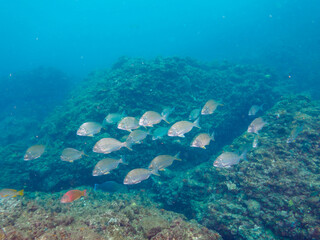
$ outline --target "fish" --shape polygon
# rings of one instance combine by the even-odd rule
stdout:
[[[117,183],[118,182],[112,181],[106,181],[106,182],[99,184],[95,184],[94,187],[94,191],[98,191],[98,190],[106,192],[123,192],[127,191],[127,187],[125,185]]]
[[[195,136],[190,145],[192,147],[197,147],[201,148],[206,149],[205,145],[209,145],[211,140],[214,141],[214,133],[213,131],[211,135],[210,135],[206,133],[201,133]]]
[[[162,116],[166,116],[166,119],[167,121],[172,112],[174,112],[175,108],[176,107],[168,107],[164,108],[161,114]]]
[[[259,131],[268,123],[266,122],[260,117],[255,119],[254,119],[249,126],[247,131],[249,132],[258,134],[258,130]]]
[[[25,162],[26,161],[36,159],[41,157],[41,156],[44,152],[46,147],[44,146],[46,145],[34,145],[30,147],[26,150],[24,157]]]
[[[157,170],[155,169],[150,170],[148,169],[138,168],[130,171],[126,176],[123,183],[127,185],[137,184],[144,180],[148,179],[152,174],[157,176],[161,176],[157,173]]]
[[[18,191],[14,189],[1,189],[0,192],[0,199],[3,198],[9,198],[13,197],[22,196],[24,195],[24,189],[23,189],[19,191]]]
[[[167,118],[170,113],[170,112],[159,114],[158,112],[152,111],[146,111],[142,116],[139,121],[139,125],[141,126],[148,127],[153,127],[153,125],[160,123],[162,120],[169,124]]]
[[[160,127],[158,128],[157,128],[153,131],[152,136],[152,140],[155,140],[163,138],[166,134],[167,135],[169,128],[167,127]]]
[[[172,165],[173,161],[176,160],[181,161],[181,159],[179,157],[180,152],[175,155],[176,156],[166,155],[160,155],[154,158],[151,162],[148,168],[150,169],[163,170],[171,165]]]
[[[304,127],[305,126],[301,125],[299,126],[295,126],[297,127],[293,128],[286,142],[289,143],[295,142],[296,139],[299,134],[303,131]]]
[[[62,203],[70,203],[82,197],[83,196],[87,196],[86,191],[87,190],[82,191],[78,190],[71,190],[69,191],[63,195],[63,196],[60,201]]]
[[[117,127],[119,128],[117,129],[125,130],[130,132],[134,129],[138,129],[140,127],[138,119],[137,119],[134,117],[126,117],[124,118],[119,122]]]
[[[136,129],[138,130],[135,130],[131,132],[126,140],[126,141],[130,147],[133,144],[141,143],[141,141],[143,141],[149,134],[149,132],[142,130]]]
[[[256,115],[258,111],[263,110],[263,105],[265,104],[263,104],[259,106],[257,105],[250,106],[252,107],[250,108],[248,114],[249,116],[253,116]]]
[[[104,122],[105,123],[110,125],[112,124],[116,124],[122,120],[120,119],[123,119],[124,118],[126,114],[125,115],[125,111],[124,110],[121,114],[119,113],[110,113],[105,117]]]
[[[200,108],[196,108],[198,109],[193,109],[190,114],[188,118],[190,121],[194,121],[196,119],[200,116],[201,110]]]
[[[197,128],[201,129],[200,125],[199,124],[199,118],[192,122],[194,123],[187,121],[181,121],[177,122],[171,126],[169,130],[168,131],[168,136],[172,136],[185,137],[184,134],[189,132],[191,131],[193,127],[197,127]]]
[[[129,148],[127,149],[132,150],[130,147],[127,142],[121,142],[116,139],[112,138],[103,138],[97,142],[94,146],[93,148],[93,152],[100,153],[108,154],[114,151],[118,151],[123,147]]]
[[[238,153],[232,152],[225,152],[218,156],[214,162],[213,165],[214,167],[223,168],[229,168],[233,165],[235,165],[239,163],[241,159],[246,159],[246,155],[247,151],[246,149],[241,155],[236,154]]]
[[[82,158],[83,155],[85,155],[84,151],[80,151],[76,149],[72,148],[65,148],[62,152],[62,153],[60,157],[61,160],[63,161],[72,162],[81,158]]]
[[[224,105],[212,99],[211,99],[206,102],[206,103],[203,107],[201,111],[201,115],[208,115],[213,114],[213,113],[216,109],[218,106],[222,106]]]
[[[121,159],[106,158],[99,161],[95,166],[93,171],[92,176],[99,176],[109,174],[110,172],[111,171],[117,168],[120,163],[126,164],[123,159],[123,157],[119,158]]]
[[[92,137],[96,134],[100,132],[102,127],[102,124],[95,122],[86,122],[81,125],[77,131],[77,135],[82,136],[88,136]]]
[[[258,141],[258,135],[255,135],[252,145],[253,148],[256,148],[257,147],[259,142]]]

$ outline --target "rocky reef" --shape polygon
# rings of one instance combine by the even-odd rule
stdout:
[[[209,161],[202,164],[179,175],[168,173],[163,173],[167,178],[163,180],[154,181],[154,186],[159,192],[158,197],[161,202],[167,203],[167,208],[178,209],[190,217],[195,218],[210,229],[215,229],[226,239],[277,239],[283,237],[291,239],[319,239],[320,235],[319,225],[320,221],[320,180],[319,176],[320,170],[320,120],[319,116],[320,110],[318,102],[312,102],[307,96],[290,96],[282,98],[275,106],[265,113],[263,117],[269,124],[259,133],[259,143],[257,148],[250,148],[246,160],[231,168],[216,168],[211,165],[220,153],[214,154]],[[253,140],[253,134],[245,132],[229,145],[224,147],[224,151],[237,151],[242,147],[251,145]],[[303,129],[293,142],[287,143],[291,130],[303,124]]]
[[[31,240],[35,239],[50,240],[57,240],[66,239],[71,240],[88,239],[101,240],[105,239],[124,240],[136,239],[147,240],[161,240],[165,239],[188,240],[196,239],[203,240],[222,240],[221,236],[217,233],[193,221],[189,221],[182,215],[164,210],[150,201],[144,192],[140,192],[132,194],[111,194],[100,192],[93,192],[89,191],[88,197],[76,201],[70,204],[64,204],[60,203],[61,193],[49,194],[37,192],[24,197],[22,199],[14,198],[0,200],[0,224],[7,240]]]
[[[92,72],[84,82],[75,88],[70,97],[65,103],[53,110],[52,114],[44,120],[36,138],[17,144],[13,142],[0,149],[0,155],[4,161],[7,174],[0,177],[3,186],[10,186],[18,188],[24,187],[28,190],[55,191],[81,185],[96,183],[97,179],[91,176],[92,168],[103,156],[92,152],[92,147],[99,139],[110,136],[119,139],[123,138],[128,132],[119,130],[114,126],[109,126],[102,130],[102,133],[93,138],[76,136],[76,130],[83,123],[89,121],[96,121],[101,122],[108,113],[125,111],[127,115],[139,117],[146,111],[151,110],[161,112],[164,107],[175,107],[175,111],[171,116],[170,122],[187,119],[192,109],[201,107],[208,99],[213,98],[225,104],[215,114],[201,118],[200,124],[203,132],[216,131],[216,143],[211,145],[207,151],[190,150],[189,145],[196,131],[187,135],[185,139],[165,138],[160,143],[147,140],[141,145],[134,146],[134,151],[121,150],[118,154],[125,155],[129,165],[116,171],[112,177],[108,176],[97,180],[101,182],[109,179],[121,182],[129,170],[138,167],[145,167],[157,154],[175,154],[180,151],[186,161],[179,165],[180,169],[186,169],[193,167],[202,162],[242,132],[248,123],[247,112],[251,105],[264,103],[265,107],[272,106],[280,94],[273,87],[279,82],[279,78],[270,69],[266,69],[260,66],[237,65],[224,62],[220,63],[202,63],[186,58],[159,58],[152,60],[122,58],[109,70]],[[60,161],[59,157],[64,147],[73,147],[84,150],[90,156],[72,164]],[[27,147],[37,143],[45,144],[48,146],[42,158],[29,162],[20,161]],[[20,163],[18,168],[15,163]]]

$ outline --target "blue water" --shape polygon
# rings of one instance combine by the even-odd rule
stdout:
[[[274,179],[268,164],[260,163],[274,157],[264,152],[253,155],[254,150],[248,149],[248,160],[241,160],[236,172],[224,172],[212,167],[212,158],[229,149],[241,152],[254,137],[249,135],[233,144],[234,140],[246,133],[248,125],[255,118],[247,114],[252,105],[263,105],[263,109],[256,116],[267,117],[269,121],[259,139],[258,148],[279,149],[279,160],[301,155],[310,169],[309,154],[313,159],[318,150],[316,118],[318,109],[315,104],[310,107],[311,99],[320,100],[320,2],[315,0],[302,2],[297,0],[130,0],[59,0],[49,1],[37,0],[29,1],[0,1],[0,119],[0,166],[5,170],[1,175],[0,188],[25,189],[26,197],[30,197],[36,190],[54,194],[76,188],[87,188],[89,199],[107,193],[144,193],[167,210],[181,213],[218,232],[227,240],[254,235],[257,224],[265,236],[291,237],[308,236],[320,236],[320,230],[313,219],[319,211],[319,189],[304,182],[306,189],[302,196],[289,190],[282,195],[281,186],[274,183],[281,174],[275,168]],[[101,122],[108,113],[125,112],[129,116],[141,117],[146,110],[162,111],[164,107],[175,107],[170,123],[185,120],[193,109],[201,108],[210,97],[222,103],[213,116],[201,116],[201,130],[195,129],[184,138],[164,136],[162,140],[152,141],[151,137],[134,146],[133,151],[122,150],[128,159],[128,165],[123,165],[106,176],[92,177],[92,167],[103,157],[91,151],[93,146],[101,137],[114,137],[122,141],[128,132],[121,131],[114,125],[105,126],[94,138],[76,136],[76,129],[87,120]],[[182,161],[175,161],[170,169],[133,186],[122,186],[123,180],[127,173],[134,168],[146,167],[157,154],[175,154],[180,151]],[[266,173],[267,183],[262,186],[278,196],[274,198],[278,208],[271,206],[272,198],[263,201],[249,189],[255,184],[246,182],[245,174],[254,179],[250,174],[250,168],[262,176]],[[206,150],[190,148],[190,140],[201,131],[208,133],[215,132],[215,139]],[[59,155],[64,147],[75,147],[89,155],[71,164],[60,161]],[[49,147],[42,157],[31,162],[23,161],[23,154],[32,144],[44,144]],[[299,163],[287,165],[290,183],[295,184],[296,177],[304,168]],[[295,141],[288,145],[286,140],[293,128],[306,123],[307,128],[294,137]],[[280,104],[279,109],[272,109],[276,103],[297,92],[304,95]],[[234,215],[230,224],[226,221],[229,211]],[[313,177],[318,172],[306,168]],[[245,223],[237,223],[237,213]],[[162,122],[159,126],[168,127],[167,123]],[[311,223],[303,223],[302,217],[306,219]],[[261,215],[255,215],[262,207]],[[265,188],[256,188],[258,193]],[[266,172],[258,171],[265,167]],[[238,230],[232,229],[234,223]]]
[[[318,1],[314,0],[303,2],[296,0],[263,0],[259,1],[251,0],[237,1],[231,0],[217,1],[203,0],[199,1],[187,0],[176,0],[148,1],[150,0],[106,1],[100,0],[86,1],[82,0],[30,1],[16,0],[18,1],[2,1],[0,11],[0,35],[0,76],[5,76],[17,71],[34,69],[39,66],[49,66],[57,68],[69,74],[81,78],[94,69],[108,67],[120,56],[135,56],[149,58],[157,56],[188,56],[207,61],[219,59],[259,62],[263,63],[267,62],[279,67],[293,75],[297,73],[301,75],[316,69],[315,61],[319,63],[319,54],[320,5]],[[307,66],[307,71],[301,66]]]

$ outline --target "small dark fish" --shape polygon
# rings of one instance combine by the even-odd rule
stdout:
[[[166,134],[167,135],[169,128],[167,127],[160,127],[158,128],[157,128],[153,131],[152,136],[153,134],[152,139],[153,140],[155,140],[163,138]]]
[[[198,118],[201,112],[201,109],[199,108],[197,109],[193,109],[190,114],[188,119],[191,121],[193,121]]]
[[[289,137],[287,139],[287,143],[290,143],[295,142],[296,139],[299,134],[303,131],[304,127],[304,125],[299,125],[301,126],[297,126],[293,129],[292,130]]]
[[[263,104],[259,106],[257,105],[253,105],[250,109],[248,113],[249,116],[253,116],[256,115],[257,112],[261,110],[263,110],[263,105],[265,104]]]
[[[104,122],[105,123],[110,125],[113,124],[117,124],[120,120],[121,122],[121,119],[125,117],[126,113],[125,115],[125,111],[124,110],[121,114],[119,113],[110,113],[105,117]]]
[[[110,192],[123,192],[127,191],[127,187],[125,185],[117,183],[118,182],[112,181],[106,181],[106,182],[99,184],[95,184],[94,187],[94,191],[101,190],[99,191]]]

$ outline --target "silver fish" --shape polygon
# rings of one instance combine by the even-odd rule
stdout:
[[[123,119],[124,118],[126,114],[125,115],[125,111],[124,110],[121,114],[119,113],[110,113],[105,117],[104,121],[105,123],[110,125],[112,124],[116,124],[122,120],[120,119]]]
[[[132,117],[126,117],[122,119],[118,124],[118,129],[125,130],[129,131],[130,132],[134,129],[138,129],[140,127],[139,122],[136,118]]]
[[[258,145],[258,135],[255,135],[252,145],[253,148],[256,148]]]
[[[297,126],[293,129],[292,130],[286,142],[289,143],[295,142],[295,141],[297,137],[303,130],[304,126],[302,125],[298,126]]]
[[[193,122],[194,123],[187,121],[181,121],[177,122],[171,126],[168,132],[168,136],[172,136],[185,137],[184,134],[189,132],[191,131],[193,127],[197,127],[197,128],[201,129],[200,125],[199,124],[199,117],[198,119]]]
[[[149,134],[149,132],[142,130],[136,129],[138,130],[135,130],[131,132],[126,140],[126,141],[128,144],[132,144],[141,143],[141,141],[145,139]]]
[[[193,109],[190,114],[188,119],[191,121],[193,121],[198,118],[201,112],[201,109],[199,108],[195,109]]]
[[[215,161],[214,160],[213,166],[220,168],[228,168],[239,163],[241,159],[245,159],[246,157],[247,150],[246,150],[240,155],[236,154],[238,153],[232,152],[225,152],[218,156]]]
[[[76,149],[72,148],[65,148],[62,152],[61,156],[60,157],[61,160],[64,161],[72,162],[81,158],[82,158],[83,155],[85,155],[84,151],[80,151]]]
[[[159,114],[158,112],[152,111],[146,111],[142,116],[139,121],[139,125],[141,126],[148,127],[154,127],[152,126],[159,123],[163,120],[168,123],[170,123],[167,120],[167,115]]]
[[[250,108],[248,114],[249,116],[253,116],[256,115],[257,112],[261,110],[263,110],[263,105],[265,104],[263,104],[259,106],[257,105],[250,106],[252,107]]]
[[[179,154],[178,152],[175,156],[167,155],[160,155],[154,158],[151,162],[148,168],[150,169],[163,170],[167,167],[171,165],[172,165],[173,161],[176,160],[181,161],[180,157],[179,159]]]
[[[40,157],[44,153],[45,149],[45,145],[34,145],[30,147],[26,150],[24,157],[25,162],[26,161],[36,159]]]
[[[160,127],[158,128],[157,128],[153,131],[152,136],[153,134],[152,139],[153,140],[161,139],[163,136],[167,135],[169,128],[165,127]]]
[[[197,147],[201,148],[206,149],[205,145],[209,145],[211,140],[214,141],[214,133],[213,131],[211,135],[210,135],[206,133],[201,133],[195,136],[190,145],[192,147]]]
[[[106,158],[99,161],[95,166],[92,175],[94,176],[98,176],[108,174],[111,172],[109,171],[116,169],[120,163],[124,163],[123,158],[117,159],[110,158]]]
[[[77,135],[82,136],[88,136],[93,137],[95,133],[96,134],[100,132],[102,127],[102,124],[95,122],[86,122],[81,125],[77,131]]]
[[[148,170],[149,169],[137,168],[139,169],[134,169],[129,172],[126,176],[123,183],[128,185],[140,183],[140,182],[149,178],[151,174],[159,176],[156,169]]]
[[[249,132],[258,134],[258,130],[259,131],[268,123],[266,122],[260,117],[255,119],[254,119],[249,126],[247,131]]]
[[[121,142],[113,138],[104,138],[100,140],[94,145],[93,152],[108,154],[114,151],[120,150],[123,147],[125,147],[129,149],[129,150],[133,150],[127,145],[127,142]]]
[[[224,105],[212,99],[211,99],[209,100],[208,100],[202,109],[201,112],[202,115],[207,115],[211,114],[215,111],[218,106],[222,106]]]

